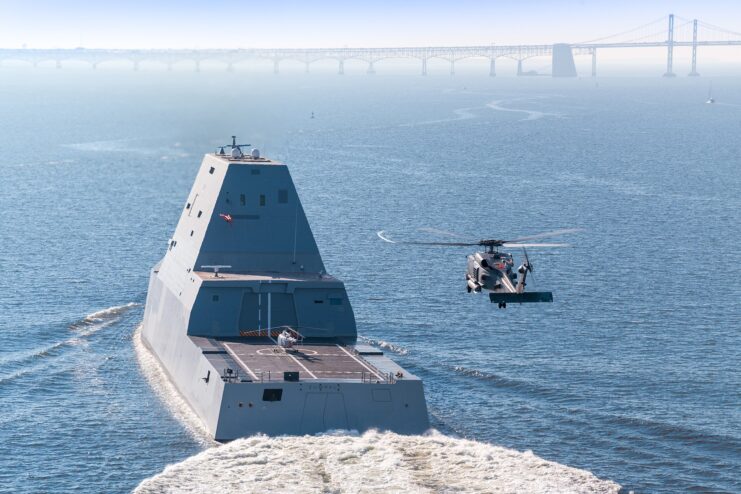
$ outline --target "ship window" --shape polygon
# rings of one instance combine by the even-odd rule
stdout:
[[[192,229],[190,232],[190,236],[192,237],[194,233],[194,232]]]
[[[186,205],[186,209],[190,209],[191,205],[191,204],[189,201]]]
[[[240,204],[241,206],[245,206],[246,202],[246,198],[245,194],[240,194]]]
[[[278,191],[278,202],[281,203],[287,203],[288,201],[288,191],[284,189],[282,189]]]
[[[199,211],[197,215],[198,218],[200,218],[202,214],[202,211]]]
[[[265,206],[266,202],[266,198],[264,194],[260,194],[259,199],[259,205],[261,206]]]
[[[277,401],[281,401],[282,395],[282,389],[264,389],[263,396],[262,400],[272,402]]]
[[[219,300],[219,295],[214,294],[212,297],[212,301],[214,302],[218,302]]]
[[[314,303],[317,304],[322,304],[325,302],[322,300],[314,300]]]
[[[213,174],[215,170],[215,168],[214,167],[210,167],[209,172],[209,174]]]
[[[330,298],[329,301],[330,301],[330,305],[341,305],[342,303],[342,299],[340,298]]]

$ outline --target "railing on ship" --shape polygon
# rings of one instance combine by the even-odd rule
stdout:
[[[373,371],[362,371],[360,374],[360,382],[370,384],[394,384],[397,379],[392,372],[384,373]],[[273,378],[271,371],[262,371],[255,374],[256,379],[252,379],[251,382],[257,382],[261,383],[272,382],[286,382],[282,372],[276,372],[276,376]],[[222,379],[226,380],[239,382],[240,380],[237,371],[233,371],[233,374],[226,376],[222,375]],[[311,378],[310,382],[323,381]],[[335,383],[336,380],[329,380]],[[300,370],[299,375],[303,374]]]

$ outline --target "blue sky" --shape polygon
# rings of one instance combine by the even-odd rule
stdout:
[[[609,1],[569,0],[547,1],[528,0],[516,1],[402,1],[249,1],[218,0],[208,1],[135,1],[117,2],[70,0],[66,1],[0,0],[0,47],[70,47],[191,48],[364,46],[415,46],[428,45],[578,42],[625,30],[673,12],[686,18],[697,18],[741,32],[741,0],[675,1]]]

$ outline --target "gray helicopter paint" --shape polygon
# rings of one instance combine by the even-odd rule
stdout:
[[[466,274],[467,288],[468,292],[480,292],[484,290],[488,290],[491,303],[498,303],[500,308],[505,308],[507,303],[553,302],[552,292],[525,292],[529,261],[527,260],[515,270],[513,269],[514,263],[512,255],[492,249],[488,252],[480,252],[467,256],[467,269]]]
[[[430,427],[421,380],[393,362],[379,351],[356,345],[357,332],[353,311],[343,283],[325,272],[325,268],[287,167],[277,162],[236,153],[236,157],[206,154],[164,257],[151,271],[142,331],[143,340],[175,386],[215,439],[223,441],[259,433],[274,435],[315,433],[330,429],[391,430],[402,433],[420,433]],[[307,338],[296,352],[286,352],[270,339],[279,326],[290,326]],[[220,266],[217,277],[213,266]]]

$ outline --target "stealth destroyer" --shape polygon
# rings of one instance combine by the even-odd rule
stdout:
[[[422,433],[430,426],[421,380],[389,359],[378,349],[358,343],[355,318],[343,282],[327,273],[287,166],[261,156],[255,148],[246,154],[233,138],[232,144],[205,155],[164,257],[151,271],[141,338],[215,440],[226,441],[259,433],[274,435],[311,434],[333,429],[364,430],[373,428],[409,434]]]

